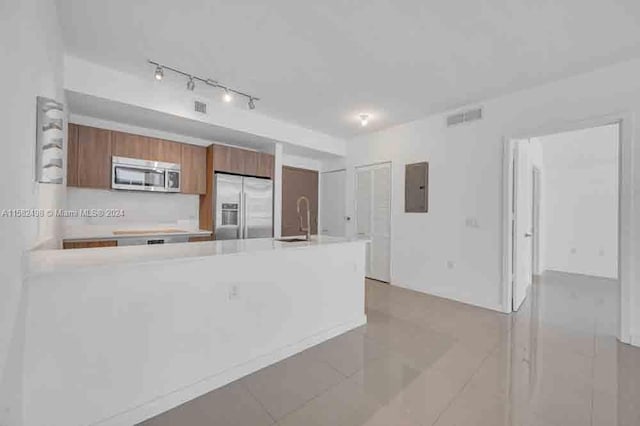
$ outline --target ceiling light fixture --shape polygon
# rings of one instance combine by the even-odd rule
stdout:
[[[159,65],[157,65],[154,75],[156,80],[162,80],[164,75],[164,73],[163,68]]]
[[[228,103],[232,101],[232,96],[231,94],[227,88],[225,88],[225,92],[223,96],[223,100]]]
[[[162,80],[164,76],[164,71],[168,70],[174,73],[184,76],[188,79],[186,86],[187,90],[192,91],[194,90],[196,80],[203,83],[208,86],[223,90],[223,101],[229,103],[233,100],[234,95],[245,97],[248,101],[248,105],[251,110],[255,109],[255,101],[261,100],[259,98],[244,92],[236,90],[224,85],[213,79],[200,77],[193,74],[187,73],[179,69],[167,66],[154,61],[148,60],[148,62],[156,67],[154,74],[155,79]]]
[[[368,114],[360,114],[359,116],[361,124],[362,127],[366,127],[368,125],[370,117]]]

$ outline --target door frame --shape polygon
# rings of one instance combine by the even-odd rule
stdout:
[[[542,229],[541,222],[541,211],[542,171],[538,166],[533,165],[532,170],[532,235],[533,240],[532,243],[533,250],[532,257],[532,274],[534,277],[541,274],[540,262],[541,246],[541,239],[540,230]]]
[[[388,165],[389,169],[389,180],[390,178],[389,187],[390,204],[389,213],[389,280],[388,284],[392,284],[393,278],[393,219],[392,221],[393,214],[394,192],[393,188],[394,180],[394,172],[393,163],[390,159],[389,161],[382,161],[358,165],[353,166],[353,213],[354,211],[353,220],[353,229],[357,234],[357,173],[359,169],[371,168]]]
[[[513,141],[538,137],[559,133],[614,124],[619,124],[618,172],[618,269],[619,295],[618,340],[640,346],[640,336],[633,336],[631,328],[631,315],[633,310],[631,293],[633,292],[635,251],[633,245],[633,178],[634,174],[633,115],[627,111],[613,114],[568,122],[557,123],[531,130],[517,131],[503,138],[502,203],[502,288],[501,303],[503,312],[512,313],[512,257],[511,212],[512,158],[511,150]]]
[[[520,139],[511,139],[509,151],[511,157],[510,161],[511,167],[510,171],[511,181],[509,219],[511,225],[510,230],[510,237],[512,242],[511,251],[511,266],[512,270],[511,281],[511,310],[516,312],[526,299],[527,295],[518,303],[516,303],[515,294],[515,289],[518,278],[524,278],[518,276],[518,263],[517,258],[519,246],[517,238],[514,241],[514,235],[517,234],[519,224],[517,215],[519,191],[522,187],[518,185],[521,171],[521,156],[522,144],[525,143],[530,147],[530,139],[524,138]],[[531,239],[531,252],[530,277],[527,278],[528,283],[527,288],[527,293],[533,284],[533,280],[534,270],[533,266],[534,252],[534,241]],[[531,161],[530,151],[528,151],[526,159],[528,163],[524,165],[527,167],[531,166],[533,174],[535,168]],[[532,209],[531,225],[533,229],[533,210],[534,206],[532,197]],[[534,184],[532,179],[531,192],[533,197],[535,196],[534,191]]]

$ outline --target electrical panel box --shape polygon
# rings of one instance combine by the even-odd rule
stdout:
[[[428,212],[428,177],[429,167],[428,162],[419,162],[421,163],[407,164],[405,167],[405,212],[410,213],[424,213]]]

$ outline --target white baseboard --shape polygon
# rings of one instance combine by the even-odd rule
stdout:
[[[470,300],[467,298],[449,291],[441,291],[434,289],[424,290],[400,284],[392,281],[390,284],[391,285],[429,295],[438,297],[473,306],[498,312],[506,313],[501,305],[485,301],[475,300]]]
[[[334,337],[367,323],[366,314],[355,319],[315,334],[295,343],[282,347],[262,356],[232,367],[216,375],[207,377],[186,387],[177,389],[170,393],[159,397],[144,404],[95,423],[92,425],[107,426],[130,426],[148,419],[245,376]]]
[[[630,338],[629,344],[633,346],[640,347],[640,335],[631,335]]]

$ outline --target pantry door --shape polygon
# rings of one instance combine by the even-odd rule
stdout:
[[[356,168],[356,193],[355,200],[356,232],[359,237],[366,238],[371,242],[367,244],[366,265],[366,273],[367,277],[381,281],[390,282],[391,263],[390,259],[391,207],[391,163],[380,163],[382,164],[369,165]]]

